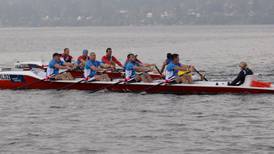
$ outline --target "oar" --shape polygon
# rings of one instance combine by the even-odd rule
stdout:
[[[102,90],[111,88],[125,81],[123,80],[121,80],[113,84],[100,88],[99,88],[95,90],[90,92],[91,93],[95,93]]]
[[[78,82],[67,85],[59,89],[56,90],[59,91],[67,89],[71,87],[84,81],[86,80],[84,79],[83,79],[79,81]]]
[[[160,86],[165,83],[166,83],[166,81],[162,81],[164,82],[161,82],[153,86],[149,87],[145,89],[140,92],[141,95],[145,95],[147,91],[156,87]]]
[[[204,78],[205,81],[209,81],[206,77],[201,74],[195,67],[194,70],[194,71],[200,75],[200,76]]]
[[[46,78],[44,79],[40,80],[42,79],[40,79],[37,81],[32,82],[26,85],[25,85],[15,88],[15,90],[19,90],[24,89],[34,84],[45,81],[48,79]],[[67,71],[64,71],[56,75],[50,75],[51,78],[56,76],[67,72],[68,71],[70,70],[65,70]]]
[[[75,83],[67,85],[57,90],[57,91],[64,90],[71,87],[84,81],[86,80],[84,79],[81,80]],[[93,81],[88,81],[86,82],[91,82],[96,80],[91,80]],[[100,91],[99,89],[98,91]],[[96,92],[95,90],[94,92]],[[92,91],[91,93],[93,93]],[[108,86],[108,88],[109,88],[109,87]]]
[[[164,79],[164,76],[163,75],[157,66],[156,64],[155,67],[157,71],[161,76],[162,79]]]
[[[151,89],[155,87],[157,87],[167,82],[164,82],[166,81],[162,82],[161,82],[153,86],[147,88],[141,92],[140,93],[142,94]],[[162,79],[165,79],[162,74],[158,67],[157,66],[156,64],[155,67],[159,74],[161,75]]]

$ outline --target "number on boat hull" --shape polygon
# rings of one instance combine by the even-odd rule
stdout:
[[[0,80],[10,81],[15,82],[24,82],[24,76],[22,75],[12,75],[4,74],[0,74]]]

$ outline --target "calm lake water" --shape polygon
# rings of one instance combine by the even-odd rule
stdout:
[[[270,95],[185,95],[181,96],[175,95],[147,95],[101,92],[93,94],[80,91],[41,91],[37,90],[23,91],[0,90],[0,153],[191,153],[217,153],[274,153],[274,96]],[[38,60],[49,61],[52,53],[68,46],[72,51],[72,55],[76,57],[81,54],[81,50],[85,48],[96,52],[99,58],[105,53],[105,48],[112,47],[116,56],[123,62],[127,53],[132,52],[138,53],[140,59],[146,62],[155,63],[160,66],[167,52],[175,52],[180,54],[183,63],[196,65],[200,70],[206,70],[210,80],[232,80],[239,70],[238,65],[239,61],[247,61],[256,74],[260,74],[262,80],[274,81],[274,26],[187,26],[183,27],[173,26],[169,27],[105,27],[79,28],[0,28],[0,65],[9,66],[18,61]]]

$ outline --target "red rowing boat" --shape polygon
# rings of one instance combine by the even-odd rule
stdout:
[[[13,90],[22,89],[39,89],[43,90],[50,89],[76,90],[81,90],[96,91],[99,89],[108,89],[109,91],[120,92],[141,92],[145,90],[148,93],[161,93],[184,94],[224,94],[228,93],[241,94],[274,94],[274,87],[264,88],[258,87],[242,86],[236,87],[227,85],[227,82],[213,82],[199,81],[192,84],[170,84],[172,85],[158,84],[163,82],[160,80],[156,80],[152,83],[127,83],[119,82],[118,85],[116,80],[109,82],[94,81],[92,82],[79,82],[83,78],[77,78],[74,80],[67,80],[47,81],[43,80],[44,76],[34,71],[4,71],[0,73],[0,89],[9,89]]]

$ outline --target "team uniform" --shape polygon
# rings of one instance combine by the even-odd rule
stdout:
[[[59,73],[59,69],[54,66],[57,64],[58,64],[62,66],[64,65],[64,61],[59,61],[59,62],[53,59],[49,62],[49,64],[47,70],[47,76],[56,75],[60,74]]]
[[[179,65],[177,64],[172,63],[174,62],[170,62],[167,66],[166,71],[166,75],[165,79],[168,81],[176,79],[177,76],[178,78],[178,70],[175,70],[175,68],[179,66],[180,68],[180,63]]]
[[[90,78],[90,79],[94,78],[97,73],[97,71],[91,69],[91,66],[93,66],[97,68],[102,65],[102,62],[98,61],[94,60],[96,61],[88,60],[86,63],[84,71],[84,77],[86,78]]]
[[[88,56],[79,56],[77,60],[77,64],[78,64],[80,69],[83,70],[85,65],[87,64],[85,63],[89,60]],[[86,62],[82,63],[82,60]]]
[[[103,56],[102,59],[102,61],[104,64],[113,65],[113,63],[119,65],[117,66],[123,67],[123,65],[118,61],[116,57],[112,56],[111,57]]]
[[[125,66],[125,75],[126,81],[131,81],[135,80],[136,74],[136,72],[134,68],[136,65],[134,62],[130,61],[128,61]]]
[[[71,63],[73,58],[72,56],[68,55],[62,54],[61,58],[62,58],[64,62]]]
[[[199,77],[196,75],[191,74],[191,71],[183,71],[175,70],[175,67],[182,67],[183,65],[179,63],[180,64],[175,64],[172,62],[170,62],[167,67],[166,70],[166,78],[165,78],[167,82],[170,82],[174,80],[179,77],[182,77],[180,78],[185,79],[186,76],[189,76],[192,80],[192,81],[196,80],[194,81],[199,81],[201,80],[200,77]]]

